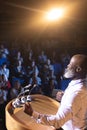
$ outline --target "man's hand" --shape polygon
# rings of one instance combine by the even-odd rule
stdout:
[[[62,97],[64,93],[63,91],[58,91],[56,95],[56,100],[60,102],[61,102]]]
[[[25,103],[24,108],[24,112],[31,116],[32,116],[33,112],[32,105],[31,107],[30,103]]]

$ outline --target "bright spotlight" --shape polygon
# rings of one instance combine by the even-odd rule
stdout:
[[[46,16],[48,20],[52,21],[60,19],[63,15],[64,14],[64,10],[62,8],[56,9],[57,8],[53,9],[47,13],[47,16]]]

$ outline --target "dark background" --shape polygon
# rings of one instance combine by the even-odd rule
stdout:
[[[35,42],[39,44],[40,44],[40,41],[45,40],[54,40],[58,42],[57,45],[60,49],[61,48],[67,47],[73,50],[80,49],[78,50],[82,50],[86,52],[87,46],[87,0],[1,0],[0,3],[0,43],[2,42],[6,42],[10,44],[12,42],[16,40],[23,41],[21,42],[30,41]],[[52,23],[48,23],[45,19],[43,22],[40,22],[43,16],[43,11],[45,11],[52,7],[56,7],[54,6],[58,7],[63,6],[69,8],[67,13],[68,13],[62,21],[57,21]]]

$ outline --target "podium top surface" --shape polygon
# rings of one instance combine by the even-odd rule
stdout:
[[[52,127],[43,125],[41,124],[36,123],[36,121],[28,115],[25,112],[24,114],[23,107],[13,109],[12,104],[12,102],[13,100],[9,102],[6,107],[6,125],[8,130],[53,130]],[[41,95],[37,94],[39,95],[31,95],[31,99],[32,99],[30,103],[31,103],[33,109],[38,112],[42,114],[52,114],[50,115],[56,114],[57,111],[59,106],[59,103],[53,99],[46,96]]]

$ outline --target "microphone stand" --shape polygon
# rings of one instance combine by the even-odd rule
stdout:
[[[31,101],[32,100],[30,95],[32,91],[37,85],[35,83],[32,88],[31,88],[27,97],[27,101]]]
[[[31,90],[26,90],[20,93],[19,94],[16,99],[12,102],[12,106],[15,108],[22,106],[20,105],[26,102],[26,99],[24,95],[25,93],[30,91]],[[23,95],[20,99],[20,97],[23,93]]]
[[[37,85],[35,83],[29,92],[29,96],[30,95],[32,91]]]
[[[31,96],[30,95],[32,91],[37,85],[35,84],[34,83],[33,87],[29,90],[25,88],[30,88],[31,86],[31,84],[28,85],[23,88],[27,90],[24,90],[20,93],[19,94],[16,99],[12,102],[12,105],[14,108],[21,107],[21,105],[27,102],[30,102],[31,100]],[[29,93],[25,98],[25,93],[26,93],[29,92]],[[20,97],[23,93],[23,95],[20,99]]]

